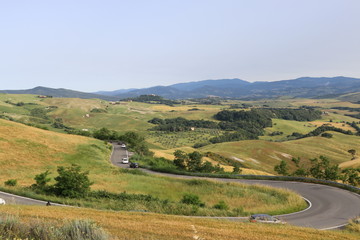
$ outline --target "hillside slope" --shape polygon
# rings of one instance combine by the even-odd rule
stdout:
[[[231,239],[254,240],[288,240],[286,239],[299,240],[307,239],[314,240],[336,240],[340,239],[345,240],[354,240],[358,239],[357,233],[352,234],[343,232],[333,231],[324,231],[290,226],[286,225],[260,224],[227,221],[211,219],[198,218],[178,217],[166,215],[146,213],[102,211],[96,210],[75,208],[45,207],[36,207],[22,206],[20,210],[18,206],[5,206],[2,211],[10,214],[14,214],[27,221],[36,221],[40,220],[49,221],[57,221],[79,219],[90,219],[103,228],[112,235],[113,239],[131,239],[138,240],[149,239],[166,240],[170,239],[175,240],[201,239],[212,240],[226,240]]]
[[[54,97],[69,98],[80,98],[87,99],[96,98],[110,101],[114,101],[118,100],[118,98],[110,96],[106,96],[98,94],[88,93],[77,91],[62,88],[58,89],[43,87],[39,86],[32,89],[22,90],[0,90],[0,93],[15,94],[28,94],[41,95],[45,95]]]
[[[278,164],[282,160],[287,161],[290,166],[293,165],[291,161],[292,157],[300,157],[305,160],[318,157],[321,155],[328,157],[332,163],[340,164],[340,163],[349,161],[351,159],[351,155],[347,152],[350,149],[356,149],[356,151],[360,151],[360,138],[357,136],[340,134],[342,133],[332,132],[334,138],[312,137],[284,142],[272,142],[261,140],[249,140],[245,141],[221,143],[213,145],[209,145],[199,149],[204,152],[210,151],[221,154],[227,157],[239,159],[248,166],[249,166],[253,169],[274,173],[274,166]]]
[[[296,211],[303,208],[306,204],[298,195],[290,191],[262,186],[251,186],[236,183],[230,184],[204,181],[204,184],[193,184],[181,179],[167,178],[121,169],[110,164],[111,145],[95,139],[72,135],[51,132],[0,119],[0,187],[4,187],[4,181],[11,179],[17,179],[20,186],[27,187],[34,183],[34,176],[49,169],[52,177],[56,176],[56,170],[58,166],[68,166],[73,163],[81,166],[83,171],[90,171],[89,178],[95,183],[90,187],[94,190],[105,190],[115,193],[126,192],[136,194],[148,194],[157,198],[178,203],[185,193],[195,193],[209,206],[213,206],[221,199],[227,202],[230,209],[240,207],[249,212],[267,212],[272,214]],[[118,202],[111,201],[99,206],[99,202],[96,206],[113,209],[118,209]],[[151,208],[147,205],[135,205],[128,204],[129,210]],[[271,205],[268,200],[275,192],[278,197],[272,198]],[[258,204],[254,205],[249,199],[257,199]],[[164,209],[160,207],[156,209],[152,208],[150,210],[155,212]],[[212,207],[208,207],[209,211],[213,211]]]

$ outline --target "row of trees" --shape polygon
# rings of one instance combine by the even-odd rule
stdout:
[[[275,165],[274,169],[278,174],[286,176],[311,177],[318,179],[329,180],[333,181],[340,180],[347,184],[355,186],[360,185],[360,168],[355,169],[351,168],[340,170],[338,164],[331,164],[329,159],[323,155],[317,158],[310,159],[310,164],[302,164],[300,158],[292,158],[291,162],[295,165],[295,170],[290,173],[289,168],[287,161],[283,160],[277,165]]]
[[[217,123],[213,121],[201,120],[188,120],[184,118],[180,117],[177,118],[167,119],[154,118],[148,121],[150,123],[157,125],[159,125],[151,129],[153,130],[160,131],[174,132],[185,131],[189,131],[192,127],[201,128],[217,129],[218,128],[218,124]]]
[[[129,101],[129,100],[137,102],[141,102],[153,104],[163,104],[167,105],[172,106],[175,104],[180,104],[180,102],[163,98],[163,97],[156,95],[139,95],[141,96],[131,98],[127,98],[123,100],[125,101]]]
[[[104,127],[100,129],[93,132],[92,136],[95,138],[106,141],[117,141],[126,142],[129,149],[141,155],[145,155],[149,156],[153,154],[152,153],[149,149],[146,142],[144,137],[136,132],[130,131],[123,134],[118,133],[117,131],[111,130]]]
[[[173,162],[178,169],[181,170],[192,172],[196,172],[217,173],[223,173],[224,169],[218,164],[214,166],[210,162],[202,160],[203,156],[200,152],[196,151],[195,151],[191,153],[187,153],[181,150],[176,150],[174,153],[175,158]]]
[[[350,135],[354,135],[354,134],[358,136],[360,135],[360,129],[356,123],[355,122],[349,123],[351,122],[347,122],[347,124],[354,128],[356,131],[356,133],[354,133],[350,130],[346,130],[332,126],[323,125],[306,134],[302,134],[297,132],[295,132],[288,136],[288,137],[292,137],[296,139],[304,138],[309,137],[318,136],[320,135],[324,137],[332,137],[332,135],[328,133],[326,133],[324,132],[331,131],[338,132],[343,134]]]
[[[276,118],[288,120],[303,121],[312,121],[321,118],[321,111],[307,108],[291,109],[293,108],[254,108],[249,111],[243,111],[245,110],[237,111],[233,111],[225,110],[221,111],[214,116],[214,118],[221,121],[226,121],[231,122],[243,120],[244,121],[252,122],[256,121],[261,124],[265,127],[271,127],[271,118]]]

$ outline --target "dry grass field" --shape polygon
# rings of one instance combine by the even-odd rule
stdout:
[[[78,219],[89,219],[95,222],[105,230],[110,233],[113,239],[152,240],[186,240],[190,239],[215,240],[228,240],[232,239],[251,240],[286,240],[284,239],[301,240],[305,239],[312,240],[353,240],[358,239],[358,235],[345,232],[329,231],[323,231],[306,228],[302,228],[286,225],[257,224],[245,222],[232,222],[225,220],[221,220],[201,218],[178,217],[174,216],[146,213],[102,211],[89,209],[75,208],[47,207],[23,206],[12,206],[8,205],[0,207],[0,212],[3,213],[15,214],[25,221],[32,221],[41,219],[47,221],[60,221]]]

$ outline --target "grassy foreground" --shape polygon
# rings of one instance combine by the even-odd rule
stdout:
[[[344,239],[353,240],[358,239],[358,235],[344,232],[328,231],[321,231],[308,228],[302,228],[285,225],[255,224],[244,222],[232,222],[224,220],[220,220],[199,218],[177,217],[158,214],[118,212],[75,208],[47,207],[23,206],[8,206],[0,206],[0,212],[11,214],[15,214],[25,221],[32,221],[42,219],[45,221],[59,221],[79,219],[89,219],[93,221],[111,235],[115,239],[149,239],[166,240],[171,239],[175,240],[196,239],[218,240],[227,239],[258,240],[268,239],[271,240],[290,239],[333,240]]]

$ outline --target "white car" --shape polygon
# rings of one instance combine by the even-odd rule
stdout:
[[[0,198],[0,205],[5,205],[6,203],[4,199]]]
[[[122,148],[126,148],[126,145],[124,144],[121,145]]]
[[[124,164],[128,164],[129,162],[128,157],[127,159],[126,157],[122,159],[122,163]]]

